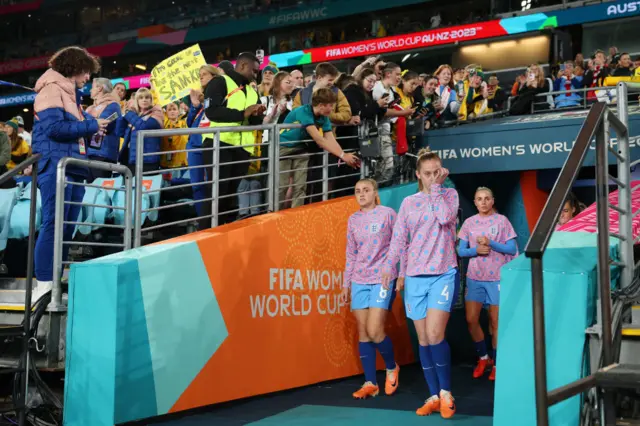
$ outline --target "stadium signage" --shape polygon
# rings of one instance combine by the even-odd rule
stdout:
[[[305,52],[310,54],[314,62],[318,61],[343,59],[352,57],[370,55],[434,46],[497,36],[507,34],[499,24],[499,20],[477,24],[472,24],[403,35],[393,36],[377,39],[319,48],[310,49]]]
[[[640,8],[640,1],[633,1],[631,2],[625,2],[621,4],[611,5],[607,7],[607,16],[616,16],[639,12]]]
[[[34,93],[23,93],[19,94],[0,97],[0,107],[6,107],[19,105],[30,104],[34,102],[36,94]]]

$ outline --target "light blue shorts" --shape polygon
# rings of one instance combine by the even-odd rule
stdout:
[[[353,283],[351,287],[351,309],[356,310],[374,308],[378,308],[390,310],[393,304],[395,297],[395,279],[390,284],[390,288],[386,289],[380,284],[359,284]]]
[[[478,281],[467,278],[466,283],[465,301],[481,303],[484,305],[498,306],[500,298],[500,281]]]
[[[428,309],[435,309],[447,312],[450,312],[457,299],[460,282],[459,277],[458,270],[454,268],[440,275],[423,275],[411,277],[407,276],[405,280],[405,287],[404,298],[407,317],[413,320],[420,320],[426,318]]]

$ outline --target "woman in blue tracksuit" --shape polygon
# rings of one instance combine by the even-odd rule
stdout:
[[[190,128],[209,127],[209,121],[204,112],[205,111],[204,98],[203,93],[208,83],[217,76],[221,75],[220,71],[216,68],[210,65],[204,65],[199,69],[199,74],[202,91],[196,90],[191,91],[190,96],[191,106],[187,118],[187,126]],[[187,162],[190,167],[197,167],[189,170],[190,180],[193,185],[193,197],[197,214],[199,217],[202,213],[202,203],[196,202],[207,198],[206,185],[194,185],[198,183],[211,180],[211,168],[198,167],[204,165],[203,156],[203,151],[189,151]],[[189,136],[187,148],[189,150],[202,148],[202,134],[194,134]]]
[[[53,273],[54,228],[57,220],[76,221],[80,210],[80,206],[64,205],[64,218],[55,217],[56,182],[56,171],[58,163],[64,156],[87,160],[87,146],[89,138],[98,131],[107,127],[108,121],[101,119],[97,120],[83,113],[80,105],[81,95],[79,90],[89,81],[90,74],[98,72],[100,67],[96,58],[80,47],[67,47],[54,54],[49,61],[50,68],[40,77],[35,86],[36,96],[34,103],[34,121],[32,142],[33,154],[42,154],[42,158],[38,163],[38,178],[37,183],[41,196],[42,221],[35,249],[35,272],[37,283],[32,299],[35,302],[52,289]],[[65,191],[65,201],[81,202],[84,194],[84,187],[67,184]],[[69,166],[67,170],[67,181],[78,182],[86,179],[88,172],[85,167]],[[64,240],[71,241],[74,225],[66,225],[63,233]],[[68,246],[64,246],[63,261],[68,251]]]
[[[127,165],[135,176],[135,172],[137,145],[137,139],[138,131],[143,130],[155,130],[163,128],[164,116],[162,109],[158,105],[154,105],[152,95],[149,89],[143,87],[137,91],[132,99],[127,103],[127,107],[124,115],[117,121],[116,130],[116,134],[124,139],[119,155],[119,159],[120,163]],[[159,153],[161,150],[161,137],[146,137],[144,140],[143,153]],[[160,155],[143,156],[143,171],[159,170]]]
[[[118,97],[113,92],[113,86],[110,80],[105,78],[95,78],[93,82],[90,94],[95,103],[86,110],[87,114],[95,118],[107,119],[113,117],[103,134],[96,134],[90,140],[87,147],[89,159],[109,163],[116,163],[118,158],[120,140],[116,133],[116,120],[122,116]],[[90,169],[90,176],[89,181],[93,181],[96,178],[107,178],[111,177],[111,172],[102,170]]]

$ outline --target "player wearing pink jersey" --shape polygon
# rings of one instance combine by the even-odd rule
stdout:
[[[421,150],[418,156],[416,174],[418,178],[420,192],[405,199],[402,203],[394,229],[383,277],[383,284],[390,281],[399,261],[400,265],[400,277],[406,276],[406,287],[404,295],[407,316],[414,321],[420,346],[419,353],[424,375],[432,396],[416,412],[419,416],[427,415],[440,411],[442,418],[451,418],[455,413],[455,402],[451,392],[450,348],[445,339],[445,332],[459,284],[455,248],[455,230],[459,201],[457,192],[453,189],[448,189],[441,187],[450,172],[444,168],[438,155],[427,150]],[[397,287],[399,291],[403,285],[399,282]]]
[[[478,363],[473,373],[474,378],[482,377],[487,369],[492,367],[489,379],[495,380],[500,287],[500,268],[512,259],[517,253],[516,234],[508,219],[494,210],[494,198],[491,189],[481,187],[476,190],[474,201],[479,213],[471,217],[464,222],[459,234],[458,254],[462,257],[470,258],[467,274],[465,302],[466,317],[470,334],[474,342],[479,359]],[[484,334],[479,323],[480,312],[484,305],[488,305],[493,350],[488,354]]]
[[[393,209],[379,205],[377,199],[377,183],[371,179],[363,179],[356,184],[355,195],[361,209],[349,218],[347,232],[346,265],[343,290],[341,295],[342,301],[346,304],[351,294],[351,308],[357,320],[359,337],[359,353],[365,376],[365,384],[352,395],[358,400],[377,396],[379,392],[376,376],[376,349],[380,352],[386,367],[385,394],[390,395],[396,392],[399,382],[399,367],[395,361],[392,342],[384,330],[385,320],[395,298],[394,286],[395,282],[394,274],[386,285],[382,285],[382,269],[391,239],[396,214]]]

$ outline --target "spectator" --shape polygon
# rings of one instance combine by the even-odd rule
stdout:
[[[461,104],[458,115],[460,120],[472,119],[478,116],[488,113],[488,92],[487,85],[484,81],[484,75],[482,71],[474,68],[470,76],[468,89],[466,90],[465,95]]]
[[[0,175],[1,175],[8,171],[7,165],[11,160],[11,148],[9,138],[4,128],[4,123],[0,123]],[[0,185],[0,189],[9,189],[15,186],[15,179],[10,179]]]
[[[161,139],[161,151],[167,153],[162,155],[160,161],[161,167],[166,169],[183,167],[187,165],[187,157],[186,152],[169,152],[172,151],[184,151],[188,142],[188,135],[182,135],[178,136],[166,136]],[[177,103],[172,102],[165,107],[163,128],[168,129],[183,129],[188,127],[185,119],[181,118],[180,110]]]
[[[294,100],[293,105],[294,110],[300,106],[311,104],[313,93],[322,88],[329,88],[337,97],[337,101],[334,105],[334,110],[329,116],[330,121],[335,125],[346,124],[350,124],[355,125],[359,124],[359,117],[355,117],[352,121],[352,116],[348,101],[342,92],[333,84],[339,75],[337,68],[331,64],[327,63],[321,63],[317,65],[315,73],[316,80],[303,90],[299,91]],[[310,183],[306,193],[313,197],[308,199],[309,203],[318,202],[321,198],[317,195],[322,193],[322,170],[318,167],[322,165],[322,158],[318,155],[312,155],[309,161],[310,172],[308,180],[314,183]],[[310,146],[311,152],[319,152],[319,145],[315,144]]]
[[[162,109],[157,105],[153,105],[153,99],[151,91],[146,88],[140,88],[128,102],[126,108],[125,113],[117,122],[116,133],[124,139],[119,154],[119,159],[120,163],[125,164],[130,168],[131,172],[135,175],[136,156],[138,145],[137,139],[138,131],[143,130],[155,130],[163,128],[164,116]],[[161,137],[145,137],[143,145],[143,153],[159,153],[161,145]],[[143,157],[143,172],[149,171],[158,170],[161,157],[157,154]]]
[[[504,103],[508,97],[504,91],[499,85],[498,75],[494,74],[489,77],[488,86],[488,107],[493,111],[500,111],[504,109]]]
[[[251,81],[255,80],[260,70],[260,64],[255,55],[251,53],[246,52],[239,55],[234,70],[225,70],[226,75],[214,79],[207,85],[204,96],[205,113],[210,122],[210,127],[223,127],[247,125],[258,125],[262,123],[265,107],[261,103],[257,93],[250,85]],[[234,199],[228,195],[236,195],[240,177],[246,176],[249,166],[250,158],[255,149],[255,135],[251,130],[243,132],[225,132],[220,134],[220,149],[219,153],[220,163],[218,175],[218,198],[219,223],[223,224],[231,222],[237,216],[230,213],[234,207]],[[212,148],[214,144],[214,134],[205,134],[203,138],[203,148]],[[211,203],[205,203],[203,211],[205,215],[211,215]],[[213,157],[209,163],[213,165]]]
[[[582,98],[578,93],[570,91],[582,88],[582,77],[575,75],[575,64],[571,61],[566,61],[559,71],[555,80],[553,89],[556,93],[566,89],[566,93],[555,96],[555,104],[556,108],[562,108],[579,106]]]
[[[19,126],[17,122],[12,119],[5,124],[4,129],[9,139],[10,147],[10,158],[8,162],[1,164],[6,166],[7,170],[11,170],[19,164],[27,159],[31,153],[31,148],[22,138],[19,134]]]
[[[268,96],[271,90],[272,85],[275,74],[277,74],[278,70],[273,64],[269,64],[269,65],[265,67],[262,71],[262,81],[260,85],[258,85],[258,95],[261,97]]]
[[[97,120],[83,114],[79,101],[81,97],[80,90],[89,80],[91,74],[99,72],[100,66],[96,57],[79,47],[67,47],[56,52],[49,60],[49,68],[38,80],[35,86],[36,96],[34,103],[35,118],[33,132],[33,152],[41,154],[42,158],[38,163],[38,186],[41,196],[41,208],[42,220],[35,249],[35,273],[37,282],[32,299],[34,303],[51,290],[53,278],[53,258],[54,228],[56,221],[76,222],[81,208],[76,205],[65,205],[64,217],[55,217],[57,163],[64,157],[86,159],[86,139],[100,130],[106,129],[108,122],[102,119]],[[87,178],[87,168],[69,165],[66,170],[68,182],[81,182]],[[78,203],[82,200],[84,193],[83,187],[75,185],[66,185],[64,200]],[[71,241],[75,225],[65,225],[63,235],[64,240]],[[63,261],[66,260],[69,245],[63,247]]]
[[[121,111],[123,114],[126,108],[126,99],[125,101],[127,89],[125,83],[122,82],[118,82],[120,83],[116,83],[113,87],[113,90],[115,94],[119,100],[118,101],[121,108]]]
[[[575,58],[574,62],[575,62],[576,67],[580,67],[585,70],[584,57],[582,53],[578,53]]]
[[[32,138],[30,133],[25,130],[24,124],[24,120],[21,116],[17,116],[12,119],[12,120],[18,123],[19,128],[18,129],[18,133],[21,138],[29,145],[31,145],[31,142]]]
[[[304,80],[303,73],[299,70],[295,70],[291,71],[290,76],[295,89],[300,89],[304,88]]]
[[[389,184],[393,176],[394,168],[394,159],[392,133],[392,124],[397,120],[393,117],[389,117],[381,121],[378,126],[380,141],[381,158],[374,165],[374,178],[381,186]],[[396,94],[393,89],[400,84],[402,78],[401,69],[399,65],[389,62],[385,67],[382,80],[377,82],[373,89],[373,99],[380,105],[384,105],[384,108],[389,108],[397,102],[396,98]]]
[[[583,79],[583,85],[588,88],[601,87],[604,85],[604,79],[609,76],[610,71],[606,63],[605,53],[601,50],[597,50],[592,57],[592,61],[588,63],[588,68],[585,72]],[[589,91],[586,98],[590,101],[597,101],[596,91]]]
[[[443,106],[440,101],[439,97],[436,92],[439,84],[438,78],[434,76],[428,75],[424,78],[423,89],[423,95],[424,99],[423,106],[425,118],[425,131],[435,127],[440,116],[441,111],[443,110]]]
[[[538,64],[533,64],[527,69],[526,80],[519,88],[517,97],[512,104],[510,112],[513,115],[520,115],[529,114],[535,110],[545,110],[549,108],[548,103],[543,101],[543,98],[536,96],[550,91],[550,87],[548,82],[545,78],[542,70]]]
[[[444,107],[442,114],[444,121],[456,120],[460,105],[456,91],[452,79],[453,71],[450,65],[442,65],[436,70],[435,75],[439,80],[439,85],[436,93],[438,94],[440,101]]]
[[[189,128],[206,128],[211,124],[205,114],[204,101],[204,92],[208,84],[215,78],[222,75],[223,71],[219,68],[214,67],[210,65],[202,65],[199,70],[199,77],[202,90],[191,90],[190,95],[191,106],[187,118],[187,124]],[[190,179],[192,184],[201,183],[206,181],[211,182],[213,175],[213,171],[211,167],[207,168],[198,167],[207,164],[212,164],[213,160],[213,153],[210,151],[189,151],[187,154],[187,163],[194,168],[189,170]],[[202,216],[203,212],[203,204],[198,202],[207,198],[211,198],[212,188],[212,184],[193,185],[193,197],[195,202],[195,208],[198,216]],[[187,150],[201,149],[203,141],[202,135],[198,134],[193,134],[189,136],[187,144]],[[211,223],[210,218],[207,223]]]
[[[307,180],[308,156],[303,155],[307,149],[305,145],[317,144],[320,148],[339,158],[352,167],[359,167],[359,159],[353,154],[345,153],[335,139],[329,117],[335,110],[338,97],[335,91],[328,85],[313,92],[311,104],[305,104],[293,110],[285,119],[284,124],[301,124],[302,128],[291,129],[283,131],[280,137],[281,142],[280,157],[291,157],[280,161],[280,172],[294,171],[293,194],[292,207],[304,205],[305,189]],[[280,200],[284,200],[286,189],[280,182]],[[312,139],[312,143],[300,144],[300,141]],[[327,84],[323,82],[327,74],[317,80],[322,84]]]
[[[232,74],[234,70],[234,66],[233,65],[230,61],[226,60],[223,61],[221,61],[218,65],[218,69],[222,72],[219,74],[223,75],[227,75]]]
[[[113,163],[117,162],[119,147],[119,138],[116,133],[116,129],[117,119],[121,117],[120,97],[114,93],[113,85],[109,79],[103,78],[94,79],[90,93],[91,99],[95,102],[87,109],[86,113],[94,118],[107,119],[114,115],[106,129],[104,134],[99,133],[94,135],[89,143],[88,150],[89,159],[102,162]],[[112,172],[94,169],[89,169],[90,176],[89,180],[92,181],[96,178],[109,178]]]
[[[309,86],[315,79],[315,77],[313,73],[306,73],[304,77],[304,86],[305,88]]]
[[[634,73],[632,66],[633,65],[629,54],[625,52],[620,54],[617,67],[611,72],[611,76],[616,77],[633,77]]]

